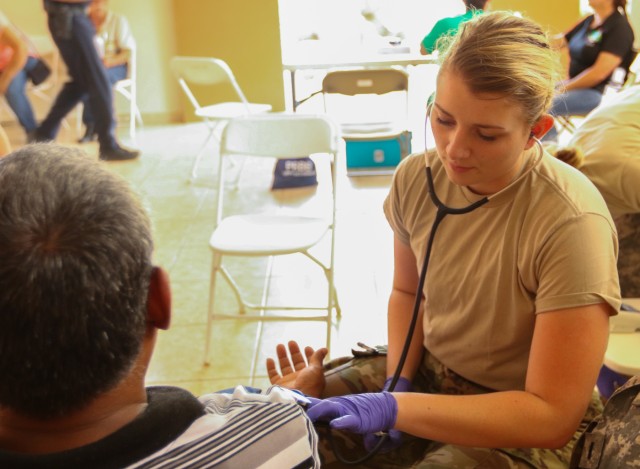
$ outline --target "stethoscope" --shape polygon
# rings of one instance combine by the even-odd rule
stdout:
[[[388,392],[393,392],[399,379],[407,357],[418,320],[424,286],[431,255],[432,247],[438,227],[444,218],[448,215],[460,215],[467,214],[486,204],[494,198],[510,189],[532,170],[543,157],[544,150],[539,139],[532,134],[530,138],[534,139],[538,151],[536,156],[525,164],[524,169],[506,186],[498,192],[484,197],[466,206],[458,208],[450,207],[443,203],[436,194],[431,167],[427,150],[427,134],[430,111],[429,106],[425,120],[425,167],[427,186],[427,191],[429,198],[436,208],[436,214],[432,223],[430,230],[414,302],[412,317],[401,355],[389,386]],[[388,438],[388,433],[381,431],[379,440],[373,448],[365,455],[355,460],[347,460],[340,453],[335,444],[329,426],[328,439],[332,449],[337,459],[344,464],[351,465],[362,464],[377,454]]]

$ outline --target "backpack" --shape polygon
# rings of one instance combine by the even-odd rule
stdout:
[[[578,441],[573,451],[570,468],[577,469],[597,469],[640,468],[640,375],[631,378],[622,386],[616,390],[606,403],[602,414],[592,421]]]

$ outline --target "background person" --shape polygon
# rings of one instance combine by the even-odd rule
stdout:
[[[4,95],[10,108],[11,108],[27,135],[27,140],[31,140],[37,125],[34,113],[30,102],[26,94],[25,88],[28,80],[27,72],[36,65],[36,59],[29,55],[28,45],[23,39],[20,32],[14,27],[1,10],[0,13],[0,94]]]
[[[578,168],[592,181],[602,194],[617,226],[619,243],[618,268],[622,298],[633,298],[640,297],[640,86],[633,86],[610,97],[600,106],[590,113],[575,132],[567,147],[554,150],[555,156]]]
[[[50,141],[55,139],[63,119],[80,101],[87,92],[92,110],[95,117],[95,130],[98,136],[99,146],[99,158],[103,160],[129,160],[137,157],[139,152],[123,148],[117,141],[115,135],[115,122],[113,112],[113,93],[102,62],[94,43],[95,29],[86,13],[88,2],[84,0],[43,0],[48,19],[48,24],[52,37],[58,48],[61,56],[67,67],[71,80],[65,83],[56,98],[48,114],[36,130],[34,137],[36,141]]]
[[[606,349],[610,315],[618,313],[620,296],[616,266],[616,231],[603,198],[586,177],[541,150],[537,141],[551,126],[554,120],[547,112],[554,94],[556,56],[539,24],[502,12],[482,14],[465,23],[443,56],[437,80],[436,98],[428,117],[436,148],[405,158],[398,167],[383,209],[395,234],[393,284],[388,307],[388,354],[373,351],[370,358],[353,360],[330,369],[324,397],[340,393],[348,395],[327,398],[311,407],[307,415],[318,421],[327,421],[337,430],[334,439],[344,455],[362,455],[362,436],[367,449],[378,441],[377,431],[390,431],[385,450],[368,463],[369,467],[567,467],[574,443],[602,406],[594,388]],[[433,251],[423,289],[419,291],[419,277],[432,227],[442,214],[431,200],[424,163],[431,167],[435,194],[449,207],[462,207],[491,196],[488,202],[468,214],[444,216],[433,241]],[[395,392],[386,392],[399,363],[417,296],[418,323]],[[325,445],[324,430],[320,430],[323,442],[324,467],[332,467],[336,460]]]
[[[436,50],[438,41],[443,37],[455,35],[461,24],[471,19],[478,14],[482,13],[486,6],[489,0],[463,0],[466,10],[465,14],[452,17],[444,18],[438,21],[427,35],[421,42],[420,47],[420,51],[422,55],[427,55],[432,53]]]
[[[108,80],[112,86],[117,82],[127,78],[129,62],[132,57],[132,52],[136,45],[127,20],[124,16],[113,12],[108,9],[108,0],[93,0],[89,7],[88,15],[96,30],[95,42],[104,65]],[[85,135],[78,141],[82,143],[92,141],[97,137],[95,129],[95,120],[91,108],[89,96],[85,95],[82,99],[83,107],[82,120],[85,126]]]
[[[600,104],[605,87],[614,71],[618,67],[628,70],[635,56],[633,48],[634,34],[626,13],[626,0],[589,0],[589,4],[594,13],[585,18],[567,32],[554,40],[554,47],[559,49],[567,48],[569,57],[568,78],[559,83],[558,88],[561,93],[554,100],[550,113],[557,116],[585,115]],[[558,131],[553,127],[545,137],[546,142],[557,140]]]
[[[305,398],[278,386],[261,393],[252,393],[239,385],[231,394],[207,394],[198,399],[183,389],[165,386],[145,388],[144,381],[159,329],[168,329],[171,317],[170,293],[167,273],[151,264],[153,245],[149,218],[125,182],[80,150],[51,144],[28,145],[0,160],[0,350],[11,351],[0,356],[0,467],[164,467],[167,460],[179,467],[212,467],[224,461],[224,467],[319,468],[316,435],[298,400]],[[310,372],[320,367],[327,350],[306,349]],[[307,392],[303,378],[294,385]],[[251,437],[235,438],[239,430]]]

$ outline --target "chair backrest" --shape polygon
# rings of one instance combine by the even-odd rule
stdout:
[[[379,68],[377,69],[358,69],[329,71],[323,80],[322,87],[324,110],[341,122],[344,135],[355,133],[378,131],[386,132],[390,129],[405,128],[409,110],[408,75],[404,70],[392,68]]]
[[[384,94],[396,91],[408,91],[408,77],[407,73],[401,70],[389,68],[383,69],[370,69],[342,70],[330,71],[323,80],[322,87],[323,93],[337,93],[351,96],[359,94]]]
[[[227,82],[231,84],[241,101],[248,106],[248,102],[237,81],[231,69],[223,60],[209,57],[200,57],[176,56],[171,59],[171,68],[185,94],[196,110],[202,108],[188,85],[214,85]]]
[[[229,156],[242,155],[255,157],[286,158],[305,157],[311,155],[324,155],[332,158],[331,171],[333,215],[335,218],[335,197],[336,175],[339,135],[336,125],[326,116],[283,113],[271,113],[243,116],[230,120],[223,131],[221,139],[218,172],[218,220],[222,217],[222,194],[224,190],[224,159]]]

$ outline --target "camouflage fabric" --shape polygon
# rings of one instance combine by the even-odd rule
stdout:
[[[320,450],[323,467],[328,469],[352,467],[367,468],[460,469],[474,468],[501,469],[545,469],[568,468],[573,446],[590,421],[603,409],[599,396],[595,393],[585,418],[570,444],[559,450],[533,449],[505,449],[473,448],[444,444],[407,435],[403,435],[403,445],[394,451],[379,454],[361,465],[350,466],[338,461],[331,447],[335,445],[346,460],[355,460],[367,454],[362,442],[362,436],[348,432],[330,431],[325,425],[316,427],[321,438]],[[380,391],[386,378],[386,358],[383,348],[366,356],[340,358],[332,361],[326,365],[327,386],[322,397],[355,393]],[[493,391],[465,379],[445,367],[427,352],[413,384],[416,392],[463,395],[487,393]]]
[[[583,469],[632,468],[640,468],[640,376],[635,376],[617,390],[606,403],[603,414],[594,420],[576,445],[570,467]]]
[[[640,213],[623,215],[615,220],[619,241],[619,246],[618,267],[621,291],[622,296],[626,298],[640,297]]]

